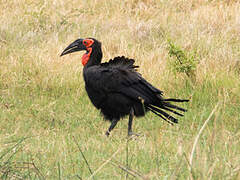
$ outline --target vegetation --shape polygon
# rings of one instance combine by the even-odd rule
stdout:
[[[196,53],[189,53],[185,52],[179,47],[174,44],[172,43],[174,42],[169,41],[169,52],[168,52],[171,59],[173,59],[173,62],[172,60],[168,61],[170,62],[170,69],[171,67],[174,72],[182,73],[180,72],[184,73],[190,78],[194,80],[195,80],[196,76],[195,77],[196,66],[198,61],[196,55],[197,57]]]
[[[0,179],[132,179],[136,178],[153,179],[240,179],[240,173],[240,68],[240,13],[240,3],[234,0],[188,1],[173,0],[169,1],[136,0],[124,1],[90,0],[86,1],[54,0],[49,1],[43,0],[14,0],[10,1],[2,0],[0,4],[0,120]],[[67,45],[79,37],[94,37],[102,41],[104,61],[121,54],[136,59],[136,63],[140,66],[139,71],[145,78],[164,92],[165,97],[191,98],[191,102],[184,106],[189,110],[176,126],[172,126],[150,113],[146,117],[134,120],[134,130],[142,135],[126,140],[127,119],[122,120],[108,139],[104,134],[110,123],[104,121],[87,97],[82,76],[81,52],[60,58],[60,54]],[[176,56],[169,56],[169,38],[174,48],[184,53],[185,64],[194,57],[194,80],[189,78],[187,66],[171,63],[176,61]]]

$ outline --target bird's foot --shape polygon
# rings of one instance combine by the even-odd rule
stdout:
[[[109,131],[106,131],[105,135],[108,137],[109,137],[110,133]]]
[[[132,132],[131,130],[129,133],[128,131],[128,137],[136,136],[136,137],[140,136],[140,134]]]

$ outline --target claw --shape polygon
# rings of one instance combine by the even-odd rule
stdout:
[[[128,137],[134,136],[138,136],[137,137],[141,135],[137,133],[135,133],[131,131],[132,132],[128,132]]]
[[[109,137],[110,133],[109,131],[106,131],[105,135],[108,137]]]

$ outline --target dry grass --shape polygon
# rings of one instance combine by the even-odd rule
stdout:
[[[136,0],[124,1],[116,1],[98,0],[78,1],[14,0],[10,1],[2,0],[0,4],[0,108],[0,175],[2,179],[86,179],[91,176],[87,166],[79,150],[80,147],[90,166],[96,179],[120,179],[138,177],[149,179],[239,179],[240,173],[239,137],[240,90],[240,3],[234,0],[190,1],[175,0],[171,1]],[[80,59],[81,54],[73,54],[60,59],[59,54],[69,43],[80,37],[94,37],[102,41],[104,57],[104,61],[118,55],[124,55],[135,59],[144,77],[165,92],[166,97],[178,97],[187,98],[191,96],[191,102],[186,106],[189,110],[178,126],[172,127],[150,114],[133,122],[135,131],[142,132],[142,136],[126,144],[126,120],[121,121],[109,139],[105,138],[104,133],[108,125],[90,103],[84,89]],[[199,60],[196,70],[196,81],[192,82],[184,73],[173,73],[169,65],[168,42],[169,38],[186,52],[196,52]],[[195,137],[217,102],[219,106],[199,138],[192,161],[191,171],[189,171],[189,160]],[[128,167],[126,167],[126,146],[128,146]],[[79,148],[76,144],[73,137],[78,141]]]

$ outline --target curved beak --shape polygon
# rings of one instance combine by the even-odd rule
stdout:
[[[87,50],[85,46],[83,44],[83,39],[78,39],[76,40],[67,47],[65,48],[63,52],[62,52],[60,56],[61,56],[71,53],[78,51]]]

